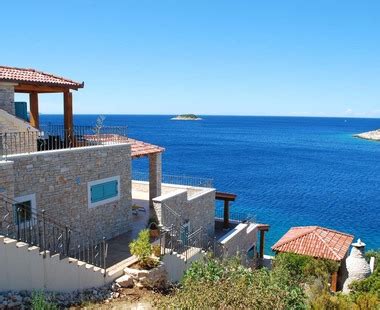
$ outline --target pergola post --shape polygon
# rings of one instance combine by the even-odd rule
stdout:
[[[72,93],[69,91],[67,91],[63,93],[64,105],[64,128],[67,134],[71,134],[73,127],[73,118],[72,99]]]
[[[226,200],[224,200],[224,221],[223,228],[225,229],[229,229],[229,202],[226,198]]]
[[[150,207],[153,207],[153,198],[157,197],[161,195],[162,171],[162,158],[161,153],[157,153],[149,155],[149,203]]]
[[[30,122],[31,126],[37,129],[39,129],[39,116],[38,97],[38,93],[36,92],[32,92],[29,94],[30,112]]]

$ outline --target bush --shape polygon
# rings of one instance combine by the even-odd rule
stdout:
[[[331,261],[293,254],[279,254],[275,260],[271,271],[266,269],[252,270],[241,265],[239,258],[230,259],[225,261],[220,261],[209,257],[204,260],[193,263],[186,273],[179,287],[174,290],[172,294],[159,300],[158,308],[169,309],[307,309],[322,310],[326,309],[337,310],[359,310],[380,309],[377,283],[379,270],[366,280],[357,283],[361,288],[348,295],[329,292],[328,285],[330,274],[338,270],[338,263]]]
[[[44,293],[40,291],[36,292],[33,292],[32,294],[31,305],[33,310],[53,310],[58,309],[56,305],[47,301]]]
[[[338,271],[339,267],[338,263],[330,260],[322,259],[316,259],[312,257],[308,256],[301,255],[289,253],[280,253],[275,257],[274,264],[275,268],[281,267],[287,269],[294,278],[301,283],[313,283],[317,279],[321,279],[326,285],[329,281],[331,273]]]
[[[301,287],[294,282],[286,269],[279,269],[270,273],[267,269],[253,270],[244,267],[240,264],[238,259],[233,259],[222,262],[208,257],[204,262],[194,262],[185,275],[180,287],[170,296],[160,301],[159,308],[171,309],[305,309],[304,295]]]
[[[148,268],[148,269],[156,267],[159,263],[151,257],[152,255],[152,247],[150,243],[150,233],[148,229],[143,229],[145,230],[140,231],[138,235],[138,238],[130,243],[129,247],[130,247],[131,254],[136,256],[139,260],[139,263],[142,268]]]

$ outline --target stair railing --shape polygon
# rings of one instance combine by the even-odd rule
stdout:
[[[84,234],[72,228],[67,225],[63,225],[48,217],[45,210],[40,211],[32,210],[31,206],[24,203],[20,203],[10,198],[0,194],[0,233],[6,236],[28,244],[32,246],[38,246],[46,258],[47,251],[52,255],[59,254],[61,259],[68,257],[77,259],[104,269],[104,277],[106,274],[106,261],[108,249],[108,245],[105,238],[99,241]]]

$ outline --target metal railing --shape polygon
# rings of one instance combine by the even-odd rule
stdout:
[[[24,203],[20,203],[1,194],[0,195],[0,234],[18,241],[24,242],[30,245],[39,247],[41,252],[44,252],[45,257],[48,251],[50,255],[59,254],[61,259],[67,257],[74,258],[104,269],[106,271],[106,262],[108,247],[106,240],[95,240],[84,234],[73,229],[66,225],[63,225],[48,217],[47,212],[43,210],[39,212],[32,210],[31,206]]]
[[[183,219],[182,221],[181,215],[168,206],[164,201],[161,205],[161,225],[165,227],[178,227],[180,228],[182,224]]]
[[[178,227],[172,225],[170,228],[162,230],[160,234],[160,239],[161,255],[170,254],[176,253],[183,256],[186,262],[193,255],[197,253],[202,250],[205,250],[205,245],[208,245],[209,239],[206,235],[202,227],[199,228],[193,232],[189,233],[184,229],[184,226]],[[210,247],[210,249],[214,247]]]
[[[110,145],[123,143],[127,141],[127,127],[123,126],[105,126],[101,128],[95,128],[91,126],[75,126],[71,129],[66,129],[61,125],[47,125],[41,127],[39,131],[33,130],[28,130],[24,132],[12,132],[0,133],[0,156],[5,156],[14,154],[29,153],[39,151],[45,151],[61,149],[65,149],[98,145]]]
[[[254,214],[250,213],[233,211],[229,211],[229,220],[240,222],[248,222],[255,223],[256,221]],[[224,220],[224,212],[223,208],[215,208],[215,218]]]
[[[162,177],[162,183],[182,185],[186,186],[197,187],[213,188],[213,179],[207,178],[195,177],[180,175],[173,175],[163,174]],[[133,180],[140,181],[144,181],[149,182],[149,173],[133,171],[132,176]]]

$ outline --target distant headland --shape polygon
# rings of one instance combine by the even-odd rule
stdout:
[[[203,119],[198,116],[194,114],[182,114],[180,115],[179,115],[175,117],[171,118],[171,120],[177,120],[196,121],[201,120]]]
[[[380,129],[372,131],[371,131],[354,135],[354,137],[370,140],[376,141],[380,141]]]

